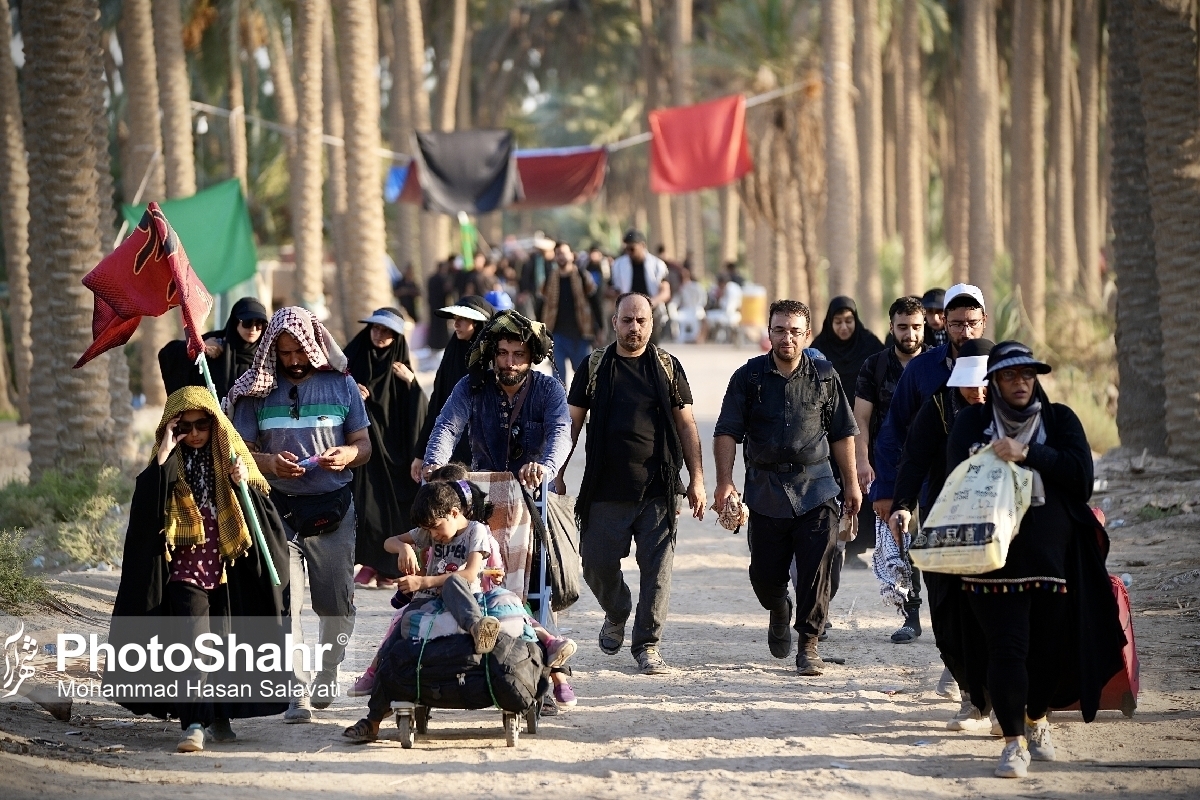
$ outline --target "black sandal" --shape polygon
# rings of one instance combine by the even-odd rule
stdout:
[[[344,729],[343,736],[349,739],[353,743],[367,743],[376,741],[378,737],[379,725],[367,718],[362,718],[352,726]]]

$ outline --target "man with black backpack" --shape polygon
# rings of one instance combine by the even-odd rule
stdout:
[[[593,353],[575,375],[568,398],[573,444],[589,412],[585,470],[577,506],[583,526],[580,539],[584,578],[606,614],[599,636],[599,648],[608,655],[616,654],[623,645],[627,620],[633,610],[631,595],[620,564],[634,542],[640,574],[640,593],[634,620],[631,651],[642,674],[659,674],[669,670],[658,649],[667,615],[677,524],[677,497],[685,492],[678,472],[685,464],[690,475],[686,495],[694,517],[703,519],[706,501],[699,434],[691,409],[692,393],[680,361],[650,343],[654,317],[649,296],[629,291],[617,299],[614,317],[615,343]],[[557,473],[556,492],[565,494],[564,468]]]
[[[789,568],[794,557],[798,569],[795,628],[800,636],[796,664],[800,675],[821,675],[824,666],[816,647],[828,615],[831,566],[839,518],[856,515],[863,499],[856,480],[846,480],[844,489],[837,484],[830,461],[835,461],[842,476],[856,476],[854,442],[858,429],[836,372],[828,361],[811,359],[803,351],[811,336],[811,312],[803,302],[780,299],[771,305],[769,317],[770,353],[752,359],[731,376],[714,433],[714,454],[718,476],[713,508],[724,514],[728,502],[738,502],[732,476],[737,446],[741,442],[746,465],[745,504],[749,509],[750,581],[759,602],[771,613],[767,639],[772,655],[784,659],[790,654],[792,602],[788,594]]]

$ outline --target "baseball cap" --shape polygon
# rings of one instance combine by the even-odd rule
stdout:
[[[975,303],[959,303],[960,306],[965,305],[977,305],[986,312],[986,306],[982,292],[978,287],[970,284],[961,283],[954,285],[946,291],[944,298],[944,308],[949,311],[955,300],[963,297],[972,299]]]
[[[643,232],[636,229],[630,229],[625,234],[623,238],[623,244],[629,244],[640,243],[645,244],[647,240]]]
[[[947,382],[947,386],[954,387],[983,387],[987,385],[988,357],[994,346],[992,341],[985,339],[967,340],[960,349],[951,375]]]
[[[935,311],[943,310],[945,305],[946,292],[944,289],[935,287],[929,290],[922,295],[921,300],[922,305],[926,310]]]
[[[254,298],[247,297],[240,300],[235,305],[234,314],[239,321],[244,321],[259,320],[268,321],[270,317],[262,303]]]

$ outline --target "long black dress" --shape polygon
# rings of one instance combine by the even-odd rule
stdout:
[[[354,469],[353,486],[357,518],[356,563],[370,567],[385,577],[399,577],[396,557],[383,551],[383,543],[388,537],[401,534],[410,528],[410,508],[418,487],[410,477],[411,454],[426,418],[427,400],[415,377],[407,384],[393,373],[392,365],[399,361],[412,368],[406,338],[398,333],[391,347],[380,349],[372,344],[368,325],[345,348],[352,378],[370,391],[365,403],[370,423],[369,432],[373,454],[366,464]]]
[[[466,359],[468,354],[484,327],[484,323],[476,323],[474,334],[470,340],[464,341],[453,335],[445,347],[442,359],[436,373],[425,420],[413,449],[411,458],[423,460],[434,423],[458,381],[468,374]],[[459,440],[452,457],[453,461],[469,465],[472,459],[468,432]]]
[[[1105,564],[1109,548],[1109,537],[1086,504],[1092,493],[1093,467],[1090,449],[1080,420],[1068,406],[1050,403],[1038,387],[1046,438],[1044,444],[1031,444],[1024,466],[1040,471],[1045,489],[1045,504],[1028,509],[1012,542],[1004,567],[977,579],[1013,579],[1029,575],[1051,575],[1066,579],[1069,623],[1063,627],[1060,660],[1054,666],[1058,684],[1051,700],[1051,708],[1065,708],[1079,701],[1084,720],[1090,722],[1095,716],[1103,687],[1123,666],[1122,650],[1125,640]],[[947,443],[946,472],[950,472],[969,456],[971,446],[991,441],[985,430],[993,423],[991,401],[982,405],[968,407],[957,415]],[[986,685],[987,676],[976,673],[969,677],[970,685]],[[978,669],[978,665],[967,664],[967,670]]]
[[[171,616],[171,609],[167,597],[167,586],[171,572],[163,530],[166,504],[173,482],[181,478],[175,457],[163,465],[152,463],[137,477],[130,513],[130,520],[124,544],[121,581],[113,608],[109,640],[118,651],[122,642],[137,641],[135,618]],[[273,587],[262,551],[256,546],[226,567],[226,581],[212,591],[226,593],[224,607],[228,610],[223,618],[208,620],[213,633],[230,632],[237,617],[252,617],[275,621],[280,632],[286,632],[290,619],[288,611],[290,599],[288,546],[282,522],[270,498],[250,486],[249,492],[281,584]],[[230,719],[274,715],[288,710],[288,700],[278,702],[224,701],[214,704],[216,718]],[[142,702],[117,702],[135,714],[151,714],[160,718],[181,716],[179,703],[165,699]]]

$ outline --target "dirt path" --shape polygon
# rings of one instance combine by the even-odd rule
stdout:
[[[655,678],[636,675],[629,652],[605,657],[594,644],[602,615],[590,593],[559,620],[582,645],[574,660],[578,707],[544,721],[537,736],[522,736],[518,749],[505,748],[497,712],[434,712],[429,735],[406,751],[393,739],[358,747],[342,744],[340,730],[362,715],[363,701],[343,697],[310,725],[288,726],[276,718],[235,722],[239,742],[184,756],[173,753],[179,725],[135,718],[110,703],[77,703],[72,724],[59,723],[29,704],[0,704],[0,797],[81,796],[130,799],[173,796],[251,797],[273,789],[294,796],[488,796],[714,798],[791,798],[800,793],[824,797],[1193,797],[1200,793],[1200,636],[1196,610],[1200,581],[1175,580],[1200,566],[1194,514],[1132,524],[1146,493],[1116,465],[1109,476],[1113,507],[1131,523],[1113,530],[1112,571],[1131,573],[1144,688],[1133,720],[1107,711],[1091,726],[1072,713],[1054,714],[1053,729],[1060,762],[1034,765],[1026,781],[1001,781],[990,776],[1001,746],[987,734],[948,733],[943,724],[957,708],[932,693],[941,668],[929,633],[912,645],[896,646],[886,641],[898,619],[879,604],[877,586],[867,570],[847,569],[832,608],[833,631],[821,652],[848,659],[816,679],[797,677],[791,663],[770,658],[765,641],[766,617],[748,588],[745,536],[732,536],[711,522],[681,524],[670,619],[662,651],[676,672]],[[728,374],[751,353],[716,347],[680,349],[693,384],[706,447]],[[356,676],[382,633],[391,610],[384,591],[358,592],[358,625],[343,679]],[[98,613],[116,588],[117,575],[92,573],[64,577]]]

